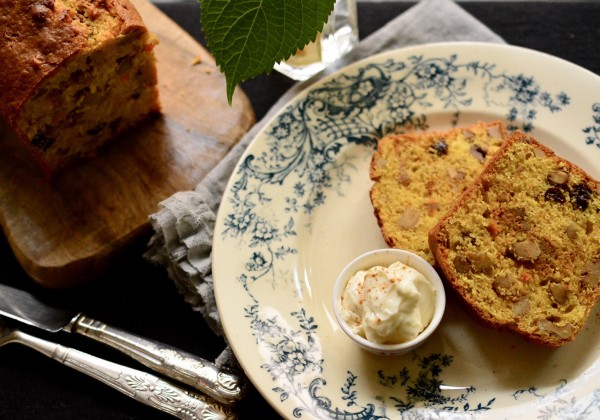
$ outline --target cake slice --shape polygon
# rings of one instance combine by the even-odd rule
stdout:
[[[405,249],[416,253],[430,262],[434,262],[427,240],[428,232],[448,210],[453,200],[460,195],[481,171],[485,163],[507,138],[506,130],[501,122],[496,121],[488,123],[481,122],[466,128],[458,128],[443,132],[431,132],[419,134],[389,135],[379,140],[377,150],[372,159],[370,169],[370,177],[374,181],[370,193],[371,202],[384,239],[390,247]]]
[[[532,342],[552,347],[560,346],[574,339],[583,326],[600,293],[600,183],[573,164],[561,158],[531,137],[517,131],[490,161],[480,176],[429,234],[429,240],[436,262],[450,284],[474,315],[489,326],[514,330]]]
[[[147,29],[135,8],[128,0],[107,0],[94,2],[79,0],[31,1],[16,0],[0,7],[0,26],[4,35],[0,47],[0,114],[41,165],[46,174],[51,174],[74,162],[94,155],[100,147],[160,110],[158,99],[156,68],[153,50],[157,40]]]

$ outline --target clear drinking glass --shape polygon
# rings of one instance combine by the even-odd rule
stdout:
[[[353,49],[358,42],[358,30],[356,0],[337,0],[333,11],[323,29],[317,36],[314,42],[308,44],[287,60],[276,64],[274,69],[295,80],[305,80],[322,70],[327,66]]]

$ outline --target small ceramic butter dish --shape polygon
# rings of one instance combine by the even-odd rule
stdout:
[[[337,278],[333,292],[333,304],[335,317],[342,330],[360,347],[373,353],[387,355],[399,355],[413,350],[427,340],[440,324],[445,308],[446,298],[442,280],[436,271],[427,261],[415,254],[404,250],[388,248],[370,251],[359,256],[346,265]],[[392,344],[381,343],[380,331],[395,337],[403,336],[405,330],[409,331],[413,329],[411,337]],[[428,314],[429,323],[415,337],[414,322],[425,324],[422,314]],[[353,303],[342,303],[347,286],[354,289],[349,293],[353,293]],[[343,317],[350,317],[356,325],[361,325],[364,336],[356,332]],[[355,278],[358,272],[368,272],[374,267],[382,267],[389,271],[377,269],[371,276],[361,273]],[[394,332],[394,327],[389,331],[389,325],[398,325],[403,331]],[[362,314],[358,315],[353,311],[360,302]],[[401,305],[406,305],[413,309],[407,315]],[[362,316],[369,319],[369,329],[362,321]],[[375,304],[363,302],[370,297]],[[381,308],[379,312],[370,311],[374,307]],[[380,289],[374,296],[371,291],[376,288]],[[362,290],[371,290],[368,295]],[[389,274],[379,274],[383,271]]]

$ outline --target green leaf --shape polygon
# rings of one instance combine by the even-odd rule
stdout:
[[[311,41],[315,40],[317,33],[321,31],[334,6],[335,0],[200,0],[201,14],[201,22],[207,41],[208,47],[226,78],[228,100],[230,105],[235,87],[239,83],[272,70],[274,64],[288,58]]]

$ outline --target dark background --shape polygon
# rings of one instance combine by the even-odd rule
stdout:
[[[181,298],[162,267],[154,267],[142,258],[147,238],[142,238],[139,244],[133,247],[125,261],[97,282],[74,290],[45,292],[48,297],[65,302],[75,303],[90,316],[134,333],[173,345],[211,360],[216,358],[224,346],[224,342],[209,330],[200,314],[193,311]],[[147,419],[172,418],[144,406],[102,384],[20,345],[10,345],[0,349],[0,419]],[[567,3],[545,2],[502,2],[486,1],[458,3],[464,8],[511,44],[527,47],[561,57],[600,75],[599,43],[600,39],[600,2],[572,2]],[[244,83],[242,87],[252,102],[259,120],[279,97],[294,82],[275,72]],[[359,1],[359,28],[362,39],[414,4],[401,2],[383,3],[363,3]],[[63,333],[52,335],[32,331],[38,335],[135,368],[140,366],[114,351],[85,339]],[[28,289],[37,289],[20,268],[4,238],[0,234],[0,282]],[[199,24],[199,12],[196,2],[159,4],[160,8],[193,36],[203,42]],[[239,406],[240,418],[275,418],[276,414],[253,387],[249,395]]]

